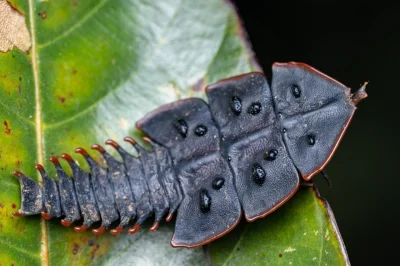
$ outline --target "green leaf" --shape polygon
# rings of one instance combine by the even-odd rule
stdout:
[[[350,265],[344,245],[339,232],[332,212],[326,200],[320,197],[318,191],[314,188],[300,188],[293,198],[276,211],[265,218],[251,223],[242,223],[230,234],[214,242],[210,245],[213,261],[215,265],[329,265]]]
[[[61,226],[58,219],[46,221],[37,216],[18,218],[12,216],[12,212],[17,211],[20,203],[20,190],[18,181],[11,175],[11,171],[18,169],[39,182],[40,178],[34,169],[35,163],[42,163],[52,177],[56,173],[46,158],[70,152],[86,171],[88,167],[81,157],[73,154],[76,147],[89,148],[92,143],[102,144],[108,138],[116,140],[128,151],[132,148],[121,141],[127,135],[138,137],[143,136],[135,128],[135,122],[148,112],[163,104],[187,97],[205,97],[204,92],[205,85],[230,76],[259,69],[243,37],[244,32],[231,5],[224,0],[204,0],[200,1],[184,0],[61,0],[55,1],[9,0],[11,6],[24,16],[30,33],[32,46],[27,54],[15,48],[7,53],[0,53],[0,115],[2,128],[0,137],[0,265],[113,265],[118,264],[141,265],[207,265],[202,249],[172,249],[169,244],[174,224],[163,224],[156,233],[148,233],[146,225],[138,234],[131,236],[125,233],[117,237],[107,234],[97,237],[89,232],[78,234],[71,229]],[[224,242],[217,242],[212,248],[218,247],[232,258],[237,258],[236,253],[227,251]],[[236,230],[229,237],[240,237],[243,244],[248,235]],[[246,232],[250,232],[256,223],[246,225]],[[287,204],[293,204],[299,200],[297,196]],[[304,207],[301,203],[297,208],[300,213]],[[98,154],[90,151],[92,156],[99,159]],[[332,224],[324,220],[326,228]],[[214,260],[221,261],[219,254]],[[118,157],[112,149],[108,151]],[[291,245],[297,244],[295,238]],[[64,169],[70,169],[63,163]]]

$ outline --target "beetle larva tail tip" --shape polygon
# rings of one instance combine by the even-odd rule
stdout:
[[[132,228],[128,230],[129,235],[130,234],[134,234],[137,233],[140,229],[141,225],[140,227],[140,224],[134,224],[136,225]]]
[[[362,87],[355,92],[351,97],[352,102],[356,105],[361,101],[369,96],[368,95],[366,92],[366,87],[368,84],[368,82],[365,82]]]

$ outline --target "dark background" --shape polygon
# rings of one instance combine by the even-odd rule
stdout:
[[[399,202],[400,177],[398,173],[400,140],[398,128],[399,123],[400,59],[400,7],[375,1],[375,5],[364,2],[357,4],[351,2],[341,3],[334,1],[297,1],[293,3],[286,1],[249,1],[235,0],[236,5],[258,60],[267,76],[271,77],[271,66],[273,62],[297,61],[307,63],[355,90],[365,81],[370,82],[367,88],[369,97],[360,103],[352,122],[335,155],[326,169],[333,185],[329,189],[320,174],[314,177],[322,196],[326,198],[331,205],[348,252],[352,265],[391,265],[398,264],[399,245]]]

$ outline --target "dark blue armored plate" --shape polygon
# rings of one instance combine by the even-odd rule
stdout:
[[[171,219],[173,214],[178,208],[181,202],[183,197],[179,181],[176,176],[175,170],[172,163],[172,160],[167,149],[153,142],[151,142],[152,147],[158,164],[158,175],[164,190],[169,201],[169,214],[167,218],[167,222]]]
[[[220,136],[207,105],[203,100],[192,98],[161,107],[148,115],[138,122],[137,126],[145,132],[155,141],[169,149],[177,174],[183,190],[184,198],[178,210],[174,234],[171,244],[175,247],[193,247],[202,245],[230,231],[238,223],[241,213],[240,204],[233,183],[233,177],[227,162],[220,153]],[[213,185],[214,180],[219,180],[224,179],[217,184]]]
[[[232,180],[232,174],[226,161],[219,154],[215,154],[201,158],[185,166],[180,172],[178,176],[182,186],[185,196],[178,210],[174,234],[170,244],[174,247],[194,247],[203,245],[216,239],[232,230],[239,222],[241,215],[241,210],[237,195]]]
[[[177,167],[182,163],[184,164],[189,161],[193,160],[220,150],[220,141],[219,134],[211,115],[208,106],[203,100],[194,98],[181,100],[161,107],[153,111],[137,122],[137,127],[145,132],[156,142],[169,149],[175,165]]]
[[[252,221],[265,216],[276,209],[293,196],[299,186],[299,177],[295,168],[287,152],[281,137],[279,130],[274,127],[269,127],[258,133],[247,137],[231,145],[229,149],[229,155],[231,159],[230,164],[234,173],[236,189],[247,221]],[[273,160],[268,159],[268,152],[276,154]]]
[[[73,179],[69,176],[68,176],[59,163],[58,159],[55,157],[50,157],[50,161],[54,164],[57,172],[58,185],[58,189],[60,194],[60,198],[61,202],[60,201],[62,211],[65,216],[65,218],[61,221],[68,226],[72,223],[81,219],[81,212],[80,210]]]
[[[44,202],[42,187],[30,178],[22,173],[18,171],[14,171],[13,173],[18,179],[20,184],[21,196],[21,205],[18,211],[13,214],[16,216],[20,216],[40,214],[45,209]]]
[[[258,131],[274,123],[276,119],[273,107],[271,94],[269,86],[264,76],[260,73],[250,73],[219,81],[212,85],[208,86],[206,90],[212,115],[216,121],[221,133],[223,144],[228,145],[236,140],[247,137],[251,133]]]
[[[290,62],[292,63],[275,63],[273,67],[272,90],[273,97],[277,113],[280,114],[281,126],[285,143],[291,157],[295,165],[299,170],[305,180],[309,180],[313,175],[323,169],[335,150],[349,123],[356,108],[351,98],[350,89],[342,84],[309,66],[302,63]]]
[[[60,217],[62,214],[62,212],[60,196],[57,182],[53,179],[49,178],[42,165],[38,164],[34,167],[40,172],[42,179],[42,185],[44,198],[45,212],[42,212],[42,216],[50,218],[51,217]]]
[[[114,158],[99,145],[96,144],[92,146],[93,149],[97,149],[101,154],[104,158],[107,164],[108,168],[108,179],[114,192],[115,205],[118,211],[119,215],[120,222],[119,226],[122,228],[129,224],[130,221],[136,216],[136,212],[131,186],[127,177],[126,172],[125,164],[118,161]]]
[[[127,176],[131,185],[131,188],[134,200],[134,204],[136,208],[137,219],[136,224],[142,225],[147,218],[152,215],[153,211],[153,207],[150,203],[150,193],[146,179],[145,173],[140,158],[133,156],[127,152],[117,145],[117,150],[121,156],[123,158]]]
[[[70,155],[66,154],[62,154],[62,158],[66,160],[69,164],[72,170],[76,193],[83,219],[83,225],[80,227],[75,227],[75,230],[79,232],[87,229],[94,223],[101,219],[94,193],[92,185],[91,175],[83,171],[73,160]]]
[[[225,149],[224,153],[229,160],[234,174],[236,189],[247,220],[252,221],[268,214],[285,202],[295,193],[299,185],[299,178],[296,170],[289,157],[282,139],[274,110],[270,88],[264,76],[259,73],[251,73],[224,80],[210,86],[206,89],[212,114],[224,137],[222,142]]]
[[[82,155],[88,163],[90,167],[92,179],[91,178],[94,193],[102,220],[101,227],[92,231],[101,233],[107,228],[115,221],[119,218],[118,210],[117,210],[114,196],[114,192],[109,179],[107,169],[99,165],[86,151],[81,148],[77,148],[75,152],[82,154]]]
[[[168,211],[169,207],[169,200],[167,194],[164,190],[164,187],[162,186],[159,174],[159,166],[157,163],[156,154],[153,152],[147,152],[144,148],[140,148],[139,152],[144,171],[146,178],[147,183],[150,193],[150,201],[153,207],[155,217],[155,221],[157,224]]]

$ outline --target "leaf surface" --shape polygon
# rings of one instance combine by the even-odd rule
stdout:
[[[251,223],[241,223],[231,234],[212,243],[210,247],[214,265],[338,265],[350,265],[344,245],[339,232],[332,212],[326,200],[320,197],[315,188],[300,188],[296,195],[276,211],[265,218]]]

